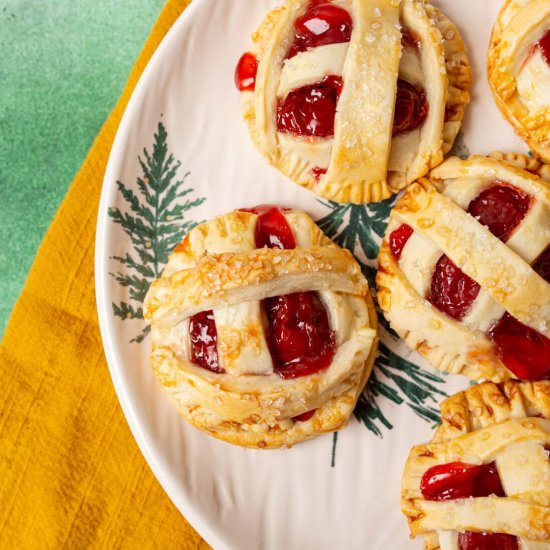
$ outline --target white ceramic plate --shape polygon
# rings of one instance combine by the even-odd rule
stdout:
[[[141,340],[145,324],[139,319],[142,297],[153,276],[162,269],[166,254],[189,225],[236,208],[271,203],[300,208],[315,216],[335,239],[352,238],[347,242],[364,265],[375,265],[366,256],[374,256],[389,203],[368,207],[332,207],[284,178],[264,161],[251,143],[240,115],[240,99],[232,80],[237,59],[248,48],[250,34],[277,0],[195,0],[170,30],[153,57],[134,92],[116,136],[105,177],[99,213],[96,248],[96,289],[102,336],[115,388],[133,433],[150,466],[174,503],[209,543],[217,549],[366,549],[375,550],[420,548],[420,541],[409,542],[406,522],[398,510],[401,471],[410,446],[430,439],[439,400],[468,384],[461,378],[441,377],[383,330],[383,347],[374,376],[350,426],[336,436],[327,435],[286,450],[258,451],[241,449],[212,439],[184,423],[166,400],[147,365],[149,338]],[[494,149],[527,151],[495,108],[485,77],[485,56],[491,27],[502,1],[498,0],[435,1],[458,25],[469,48],[475,79],[471,105],[467,113],[462,145],[477,153],[487,153]],[[160,198],[170,195],[164,223],[155,218]],[[357,238],[361,232],[367,243],[363,248]]]

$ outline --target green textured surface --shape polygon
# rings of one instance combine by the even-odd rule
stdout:
[[[11,310],[21,289],[39,244],[53,216],[100,128],[117,101],[133,63],[162,7],[165,0],[7,0],[0,4],[0,335],[4,330]]]

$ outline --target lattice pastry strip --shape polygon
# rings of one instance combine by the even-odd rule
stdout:
[[[401,189],[439,163],[450,148],[458,131],[469,96],[471,74],[463,44],[456,28],[439,10],[421,0],[328,0],[324,3],[307,0],[288,0],[285,5],[271,12],[253,36],[253,49],[242,57],[253,67],[257,61],[257,73],[247,71],[239,86],[242,92],[244,116],[254,142],[269,161],[291,179],[325,197],[342,202],[368,202],[382,199]]]
[[[463,373],[474,379],[503,380],[512,376],[533,379],[550,377],[550,186],[542,178],[506,162],[491,158],[473,157],[468,160],[450,159],[431,172],[430,179],[414,183],[398,202],[392,212],[379,258],[380,269],[377,278],[380,304],[391,325],[413,349],[418,349],[435,367],[455,373]],[[529,361],[517,354],[541,356],[529,374]],[[524,348],[532,339],[539,346]],[[511,350],[515,343],[519,345],[516,351]]]
[[[536,154],[546,161],[550,161],[550,5],[547,0],[507,0],[501,10],[493,29],[488,58],[488,69],[489,81],[497,104],[502,113],[512,124],[518,133],[529,145]]]
[[[175,403],[180,413],[194,425],[221,439],[244,446],[271,447],[290,445],[317,434],[335,430],[345,425],[372,367],[376,346],[376,318],[367,282],[350,253],[332,244],[305,213],[271,207],[261,207],[251,211],[236,211],[202,224],[191,230],[171,256],[163,276],[152,284],[145,303],[145,316],[151,322],[153,347],[150,362],[161,384]],[[285,347],[285,338],[292,338],[291,347]],[[299,356],[292,350],[306,348]]]
[[[475,537],[485,537],[485,544],[495,548],[550,549],[550,463],[548,454],[550,446],[550,381],[530,383],[510,381],[500,385],[486,383],[472,387],[451,397],[441,404],[442,421],[430,443],[413,447],[406,462],[402,483],[402,511],[407,516],[412,536],[425,535],[425,549],[453,550],[464,544],[474,544]]]

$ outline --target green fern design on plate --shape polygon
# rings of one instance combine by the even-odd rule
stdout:
[[[342,204],[331,201],[323,204],[330,209],[330,213],[317,221],[317,225],[334,241],[341,246],[347,248],[358,257],[364,274],[368,281],[371,288],[375,288],[376,267],[369,260],[374,261],[377,257],[381,239],[384,234],[390,212],[395,202],[395,196],[389,199],[368,205]],[[361,255],[368,261],[361,261]]]
[[[181,163],[168,153],[166,129],[160,121],[155,132],[152,155],[144,147],[143,155],[137,157],[143,174],[136,179],[137,193],[122,182],[117,180],[117,187],[127,205],[127,211],[122,211],[116,207],[109,208],[108,213],[112,220],[121,227],[131,240],[133,252],[122,256],[112,256],[126,269],[111,274],[122,287],[127,287],[129,300],[111,304],[114,315],[123,319],[143,319],[142,303],[152,281],[159,277],[171,251],[197,222],[186,219],[187,212],[203,203],[205,198],[188,198],[194,190],[186,186],[189,171],[179,180],[178,175]],[[150,331],[147,325],[131,342],[141,342]]]
[[[392,425],[380,406],[380,399],[384,398],[398,405],[405,403],[421,418],[434,423],[439,421],[437,403],[446,393],[438,386],[446,381],[440,376],[430,373],[393,351],[391,346],[398,342],[398,337],[391,329],[383,315],[379,313],[379,322],[382,327],[383,340],[380,344],[374,370],[355,410],[356,417],[374,434],[382,437],[382,428],[392,429]],[[391,209],[395,202],[396,196],[384,201],[367,205],[341,204],[332,201],[322,203],[331,211],[316,222],[320,228],[339,245],[348,249],[353,253],[359,262],[371,288],[375,289],[376,260]]]
[[[470,150],[465,141],[463,132],[464,131],[460,130],[457,135],[452,147],[447,156],[457,156],[462,159],[467,159],[470,155]]]

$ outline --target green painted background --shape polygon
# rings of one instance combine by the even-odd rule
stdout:
[[[0,0],[0,336],[4,331],[10,312],[21,289],[39,244],[54,214],[101,126],[117,101],[133,63],[162,7],[165,0]]]

